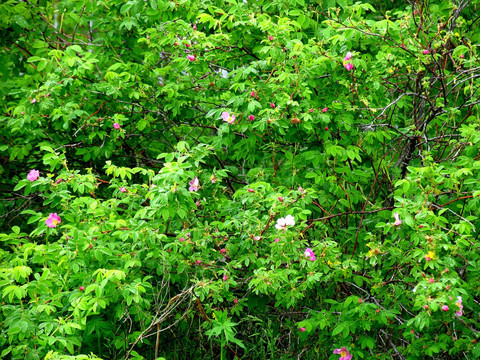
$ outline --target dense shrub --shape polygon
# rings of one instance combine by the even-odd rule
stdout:
[[[237,358],[252,359],[368,359],[436,359],[479,358],[479,288],[480,130],[478,90],[480,85],[478,0],[393,2],[339,0],[317,1],[292,0],[256,1],[91,0],[27,1],[10,0],[0,4],[1,77],[0,164],[1,215],[0,252],[0,357],[7,359],[157,359]]]

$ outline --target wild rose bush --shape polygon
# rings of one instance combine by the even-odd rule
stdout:
[[[478,0],[399,3],[342,0],[310,1],[177,2],[160,0],[24,2],[12,0],[0,5],[2,95],[0,184],[2,188],[0,249],[1,259],[0,357],[14,359],[67,358],[142,359],[181,358],[308,359],[450,359],[478,357],[479,271],[479,133]]]

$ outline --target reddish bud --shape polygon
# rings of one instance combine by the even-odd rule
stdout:
[[[464,54],[461,54],[460,57],[461,58],[463,59],[464,58]]]
[[[220,253],[225,253],[226,252],[226,248],[225,250],[224,248],[220,250]]]
[[[429,278],[428,282],[429,280],[429,284],[430,282],[431,284],[435,282],[434,278]]]
[[[194,24],[192,28],[194,29],[192,30],[196,30],[197,28],[196,24]]]
[[[276,108],[274,107],[276,107],[274,103],[270,103],[271,108],[274,109]]]
[[[268,38],[271,42],[272,40],[273,42],[274,38],[273,36],[269,36]]]
[[[89,248],[92,249],[93,248],[93,244],[89,244]]]
[[[386,286],[386,282],[382,282],[382,285],[385,286]]]
[[[256,95],[255,91],[253,89],[250,94],[251,97],[255,97]]]
[[[249,118],[247,118],[251,121],[254,121],[255,117],[254,115],[249,115]]]
[[[423,225],[419,225],[419,228],[423,228]]]
[[[327,127],[325,127],[325,131],[328,131],[330,129]]]
[[[426,311],[427,309],[428,311],[429,307],[428,305],[424,305],[423,307]]]
[[[238,301],[235,297],[233,300],[235,304],[238,304]]]
[[[448,273],[449,271],[448,267],[447,269],[444,270],[445,273]]]
[[[283,200],[283,197],[278,197],[278,200],[281,202],[283,202],[284,198]]]
[[[424,277],[426,277],[425,273],[422,273],[422,277],[426,278]]]
[[[309,113],[311,113],[315,110],[312,108],[310,110],[309,108]]]
[[[84,286],[80,286],[79,289],[80,291],[84,291]]]
[[[450,289],[450,285],[446,285],[446,290],[449,290]]]
[[[414,13],[414,15],[417,15],[418,14],[418,10],[415,10]]]
[[[363,303],[363,300],[360,298],[359,297],[358,303],[361,304]]]
[[[380,309],[376,309],[376,313],[379,313],[381,310]]]
[[[413,334],[415,333],[415,330],[413,329],[412,328],[410,332]]]
[[[192,47],[191,46],[191,44],[187,43],[185,43],[185,46],[188,48]]]
[[[253,193],[254,193],[254,190],[252,189],[248,189],[248,192]]]

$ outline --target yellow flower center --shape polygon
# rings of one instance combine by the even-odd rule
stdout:
[[[345,357],[347,354],[347,352],[345,351],[341,351],[340,353],[340,357]]]
[[[51,219],[53,220],[51,221],[53,226],[57,226],[58,222],[59,224],[58,220],[55,219]]]

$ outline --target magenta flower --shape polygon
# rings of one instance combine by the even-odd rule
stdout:
[[[230,124],[233,124],[235,121],[235,115],[231,114],[227,112],[223,112],[221,116],[223,120],[224,121]]]
[[[274,39],[274,37],[273,36],[269,36],[268,40],[269,39],[271,41],[275,40]]]
[[[124,187],[120,187],[119,190],[120,192],[124,193],[128,190]]]
[[[349,63],[347,63],[343,66],[349,71],[351,71],[353,68],[354,67],[353,64]]]
[[[334,350],[333,354],[340,354],[340,356],[339,360],[350,360],[352,359],[352,355],[349,352],[345,347],[342,347],[342,348]]]
[[[302,332],[306,331],[306,328],[305,327],[301,327],[299,330]]]
[[[399,214],[398,213],[394,213],[395,221],[393,225],[395,226],[399,226],[403,223],[402,222],[399,217]]]
[[[199,181],[197,177],[195,177],[189,182],[190,188],[189,186],[189,191],[198,191],[199,185]]]
[[[449,309],[447,305],[443,305],[442,308],[443,311],[447,312]]]
[[[249,115],[249,119],[250,121],[254,121],[255,117],[254,115]]]
[[[283,197],[278,197],[278,199],[281,203],[282,202],[284,201]]]
[[[429,54],[431,52],[427,49],[425,49],[425,51],[424,49],[422,53],[425,55]]]
[[[223,281],[226,281],[228,278],[228,276],[226,275],[223,276]]]
[[[216,175],[212,175],[210,178],[210,179],[212,183],[212,184],[216,183],[217,179],[215,176]]]
[[[251,97],[255,97],[256,95],[255,91],[253,89],[250,94]]]
[[[457,299],[458,300],[456,304],[459,308],[459,310],[457,311],[455,311],[455,313],[457,316],[461,316],[463,315],[463,311],[462,298],[461,296],[458,296]]]
[[[347,52],[346,56],[344,57],[344,61],[348,61],[352,58],[352,54],[351,52]]]
[[[221,252],[222,254],[226,252],[226,249],[224,248],[220,250],[220,254]]]
[[[27,178],[28,180],[33,182],[39,178],[39,174],[40,174],[38,170],[33,169],[28,173]]]
[[[120,124],[116,122],[113,124],[113,128],[117,130],[120,129]]]
[[[288,226],[293,226],[295,225],[295,221],[292,215],[288,215],[284,218],[280,218],[277,220],[277,224],[275,225],[276,229],[281,230],[287,230]]]
[[[192,62],[196,59],[194,55],[187,55],[188,60]]]
[[[203,262],[200,260],[195,260],[195,262],[198,266],[199,265]]]
[[[278,238],[276,238],[274,239],[275,243],[277,243],[281,240]]]
[[[58,213],[50,213],[48,218],[46,220],[46,225],[50,228],[55,228],[60,222],[61,224],[61,218],[56,214]]]
[[[328,107],[326,107],[322,109],[322,112],[325,113],[328,111]]]
[[[311,261],[315,261],[316,259],[316,257],[313,250],[310,248],[306,248],[305,252],[304,253],[305,257],[309,260]]]
[[[181,237],[179,239],[180,243],[181,242],[185,241],[185,238]]]
[[[84,291],[84,286],[79,286],[79,290],[81,291]]]
[[[428,282],[429,280],[429,284],[430,282],[431,284],[435,282],[434,278],[429,278]]]

